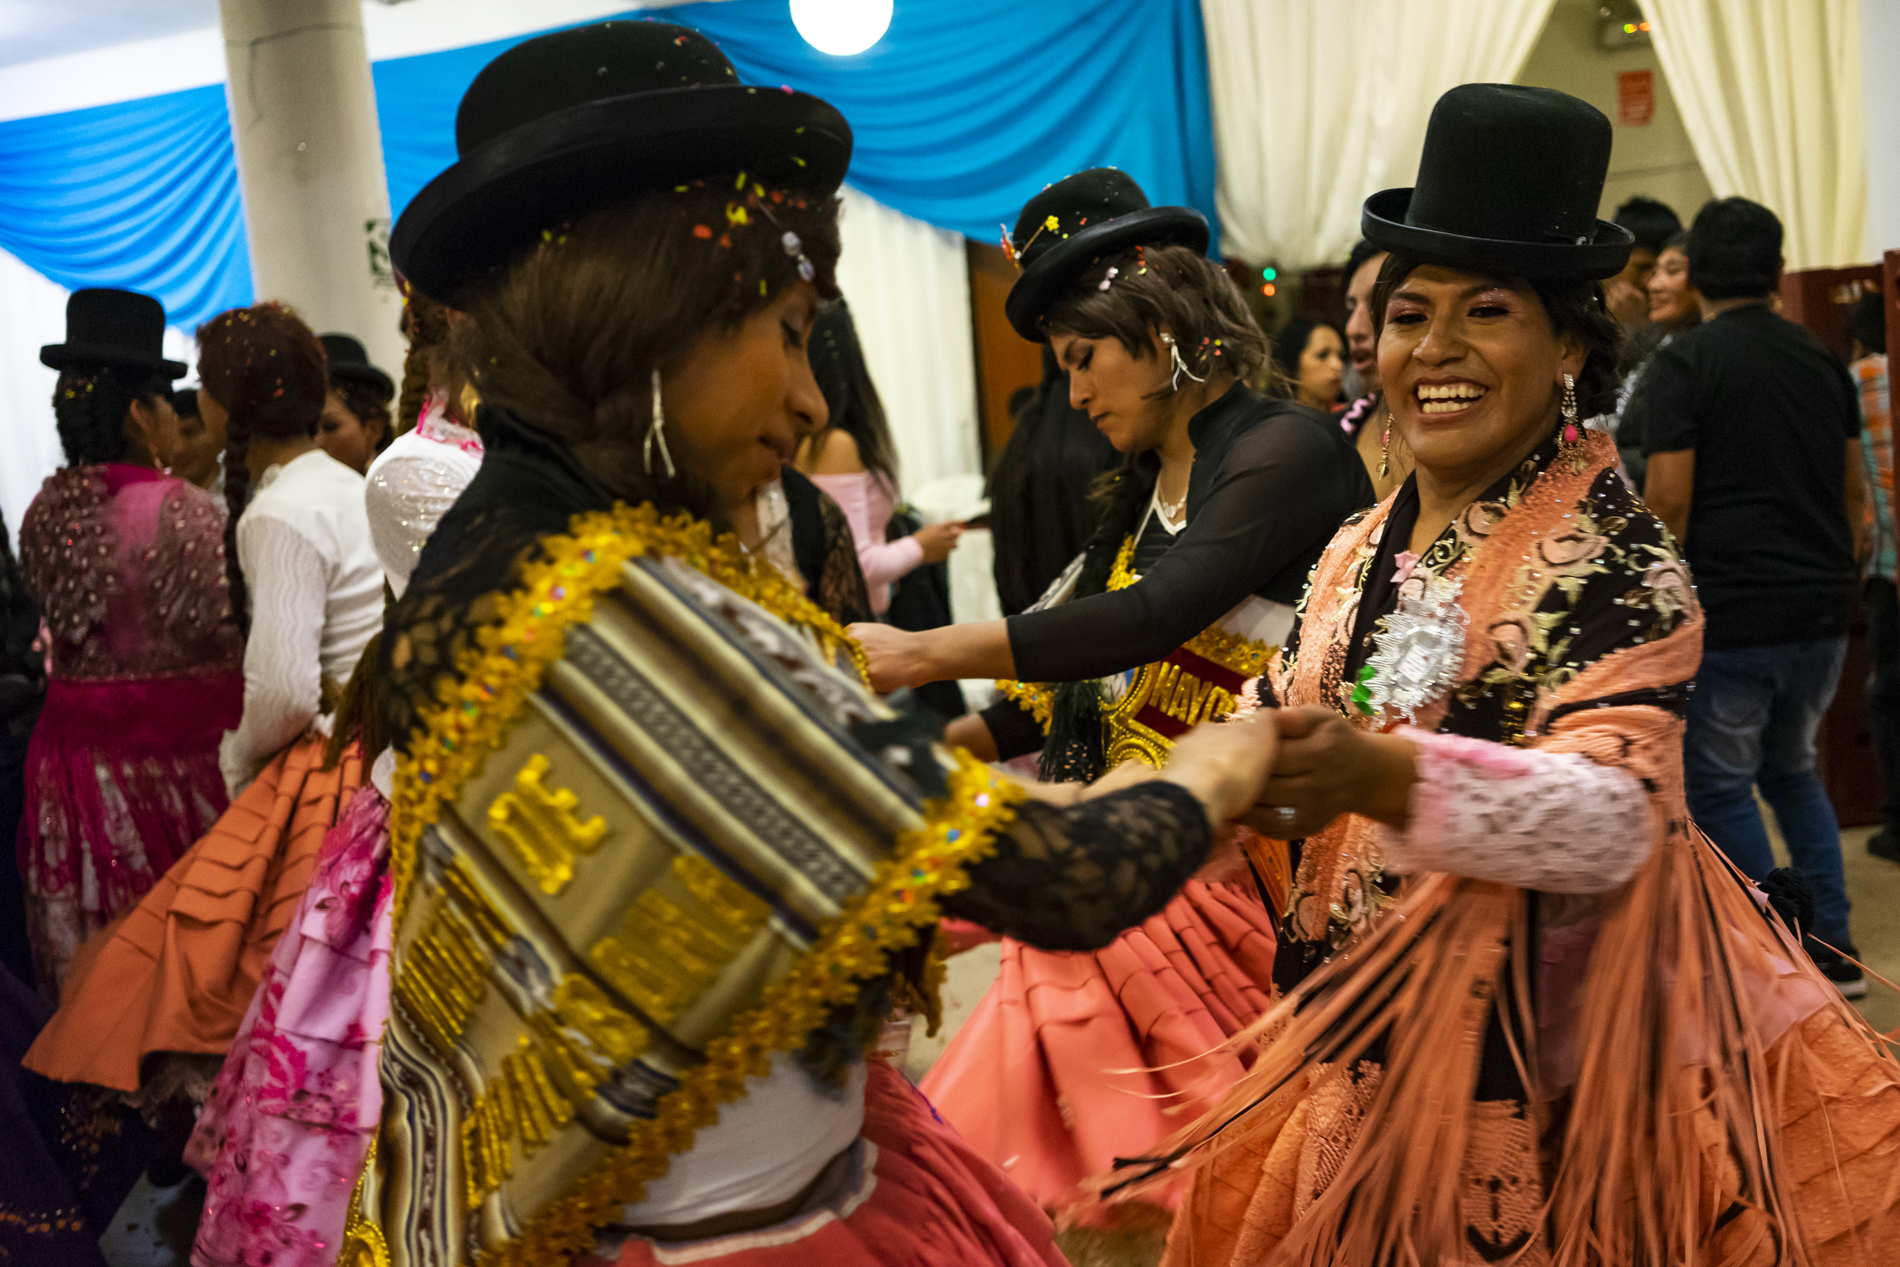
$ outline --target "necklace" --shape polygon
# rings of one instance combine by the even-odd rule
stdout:
[[[1163,498],[1160,493],[1159,479],[1157,481],[1153,498],[1153,506],[1163,522],[1164,526],[1176,533],[1185,527],[1185,504],[1187,499],[1186,492],[1176,501],[1171,502]]]

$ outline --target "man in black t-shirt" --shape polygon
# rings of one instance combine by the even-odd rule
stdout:
[[[1707,619],[1704,656],[1689,707],[1685,762],[1689,809],[1699,825],[1742,870],[1758,881],[1773,867],[1769,839],[1752,794],[1755,787],[1774,810],[1796,868],[1813,890],[1816,914],[1807,947],[1819,966],[1850,996],[1866,992],[1860,970],[1820,942],[1853,956],[1837,821],[1816,771],[1815,735],[1839,683],[1857,574],[1855,533],[1863,507],[1857,394],[1840,360],[1804,329],[1775,315],[1768,305],[1781,271],[1781,225],[1770,210],[1732,197],[1704,206],[1689,234],[1689,270],[1711,319],[1659,351],[1633,407],[1649,455],[1645,499],[1676,535],[1695,577]]]

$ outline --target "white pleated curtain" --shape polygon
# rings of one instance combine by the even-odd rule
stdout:
[[[1202,0],[1219,168],[1217,197],[1225,255],[1298,269],[1341,263],[1357,240],[1361,203],[1376,190],[1412,184],[1431,106],[1444,91],[1463,82],[1512,82],[1545,24],[1555,0],[1239,0]]]
[[[844,190],[839,287],[850,304],[872,378],[884,404],[898,458],[903,494],[916,501],[929,519],[967,514],[968,491],[958,483],[982,483],[967,256],[963,236],[910,218],[847,186]],[[993,551],[988,532],[967,534],[949,562],[951,601],[958,622],[979,621],[1001,615],[992,575]]]
[[[1771,208],[1783,221],[1788,269],[1843,267],[1861,261],[1867,196],[1860,47],[1860,0],[1642,0],[1658,56],[1699,161],[1717,197],[1744,196]]]
[[[845,190],[839,284],[852,310],[868,366],[889,418],[905,491],[910,492],[944,476],[981,474],[970,297],[963,236],[908,217],[847,186]]]

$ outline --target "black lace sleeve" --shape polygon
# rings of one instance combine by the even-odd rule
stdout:
[[[812,596],[821,608],[844,625],[873,620],[867,588],[858,559],[854,535],[844,512],[834,499],[820,490],[818,504],[824,527],[824,552],[817,592]]]
[[[1065,808],[1032,801],[1023,804],[1010,828],[998,836],[996,854],[971,870],[971,887],[944,902],[946,912],[1049,950],[1087,950],[1106,946],[1123,930],[1153,915],[1174,896],[1205,859],[1212,837],[1202,805],[1189,791],[1169,781],[1152,781]]]

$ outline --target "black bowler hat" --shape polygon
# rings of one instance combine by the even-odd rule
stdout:
[[[393,396],[395,384],[388,374],[370,363],[363,345],[355,338],[344,334],[332,333],[319,337],[327,357],[329,376],[334,381],[350,381],[368,384],[384,397]]]
[[[1047,337],[1040,324],[1049,307],[1095,262],[1139,245],[1177,244],[1205,253],[1211,235],[1204,215],[1188,207],[1153,207],[1136,181],[1114,168],[1096,168],[1080,172],[1045,188],[1025,205],[1014,233],[1005,239],[1005,248],[1023,271],[1006,298],[1006,317],[1023,338],[1040,343]]]
[[[1611,277],[1623,269],[1634,239],[1627,228],[1596,218],[1613,143],[1609,119],[1586,102],[1552,89],[1498,84],[1468,84],[1450,89],[1438,99],[1429,122],[1415,188],[1386,190],[1366,199],[1362,214],[1362,234],[1379,247],[1423,262],[1498,276],[1580,280]]]
[[[186,365],[165,358],[162,353],[165,313],[162,303],[149,295],[121,289],[91,288],[74,291],[67,302],[65,343],[42,346],[41,361],[57,371],[76,365],[108,365],[142,369],[173,380],[186,374]]]
[[[731,62],[709,39],[687,27],[643,19],[600,23],[536,37],[504,52],[480,71],[462,99],[455,124],[459,160],[429,183],[404,210],[391,237],[391,256],[398,270],[426,295],[452,305],[466,286],[506,263],[516,252],[577,215],[690,180],[746,174],[764,184],[830,196],[844,179],[852,148],[852,130],[837,109],[809,94],[742,85]]]

